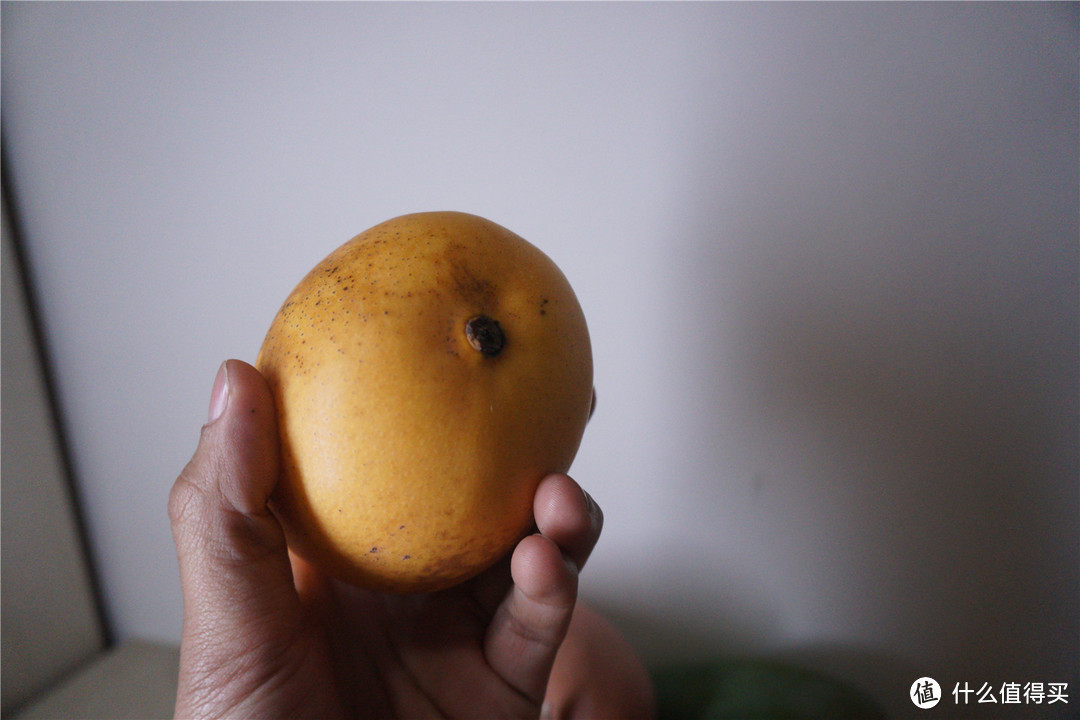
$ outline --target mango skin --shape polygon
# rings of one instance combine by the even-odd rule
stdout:
[[[300,282],[274,318],[256,362],[272,389],[280,426],[282,474],[270,504],[283,524],[291,550],[331,575],[359,587],[403,593],[437,591],[470,579],[504,556],[532,526],[532,499],[539,481],[550,472],[567,472],[576,454],[591,410],[593,379],[591,347],[584,315],[568,281],[550,259],[527,241],[493,222],[466,213],[434,212],[400,216],[367,230],[335,250]],[[505,336],[505,346],[492,357],[471,346],[464,327],[477,314],[496,319]]]

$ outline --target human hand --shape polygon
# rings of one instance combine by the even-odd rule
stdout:
[[[185,601],[176,717],[340,718],[445,717],[535,718],[539,715],[552,665],[571,620],[577,593],[577,577],[599,536],[603,520],[599,507],[566,475],[550,475],[541,481],[534,498],[534,518],[539,531],[521,540],[512,554],[476,578],[449,590],[425,595],[386,595],[355,588],[335,580],[288,552],[283,531],[268,503],[278,477],[278,440],[274,407],[268,387],[256,368],[232,359],[223,365],[214,384],[210,415],[194,455],[173,486],[168,503]]]

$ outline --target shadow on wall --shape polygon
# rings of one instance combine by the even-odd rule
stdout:
[[[711,626],[740,624],[740,613],[759,605],[747,633],[793,657],[831,667],[864,685],[892,678],[904,714],[907,686],[922,674],[935,676],[948,692],[956,683],[1067,682],[1075,689],[1080,665],[1080,567],[1078,409],[1078,237],[1075,153],[1077,139],[1075,69],[1043,68],[1022,57],[1032,38],[997,37],[1013,30],[978,24],[913,27],[933,19],[925,15],[899,35],[813,57],[788,56],[755,71],[764,91],[739,98],[742,120],[719,127],[695,176],[698,198],[671,236],[683,239],[668,270],[673,316],[685,318],[670,331],[684,341],[671,411],[705,421],[683,432],[682,467],[709,479],[690,486],[677,511],[720,544],[718,565],[757,566],[771,579],[734,609],[720,606]],[[729,648],[738,632],[711,634],[696,622],[713,600],[704,580],[674,601],[674,613],[693,623],[625,618],[633,636],[669,636],[669,646]],[[950,45],[920,48],[918,37],[950,36]],[[791,87],[788,97],[767,96],[778,87]]]
[[[763,445],[776,441],[777,474],[800,476],[799,485],[788,488],[823,531],[817,552],[830,550],[873,584],[860,589],[863,600],[883,603],[871,625],[893,636],[914,658],[930,652],[951,669],[1001,677],[1023,673],[1046,678],[1077,667],[1077,427],[1077,233],[1075,200],[1049,214],[1030,214],[1041,194],[1018,192],[1015,170],[951,153],[859,198],[857,215],[842,206],[785,200],[744,239],[754,258],[739,264],[745,272],[734,338],[713,338],[714,343],[736,342],[735,363],[747,381],[738,411]]]
[[[732,434],[686,440],[687,467],[725,469],[733,473],[685,498],[682,518],[713,508],[737,528],[717,530],[719,563],[747,567],[756,552],[761,572],[781,576],[777,583],[723,571],[691,583],[658,577],[656,582],[678,594],[666,619],[622,618],[660,654],[742,651],[757,646],[786,646],[782,656],[850,680],[881,698],[904,698],[889,715],[907,717],[906,686],[922,675],[935,676],[948,690],[955,683],[1078,682],[1078,534],[1077,333],[1076,305],[1076,222],[1044,228],[1013,202],[1016,220],[979,221],[1000,199],[961,191],[935,199],[931,178],[909,179],[927,194],[905,200],[888,191],[863,199],[861,221],[827,205],[798,208],[789,198],[740,240],[746,255],[699,246],[693,255],[697,286],[705,291],[685,304],[707,308],[691,357],[702,359],[691,375],[707,382],[681,392],[686,408]],[[800,643],[799,638],[839,637],[836,644]],[[731,485],[742,485],[741,499],[733,503]],[[706,274],[723,265],[724,281]],[[963,712],[951,704],[938,715]]]
[[[713,412],[714,426],[738,428],[729,438],[701,438],[697,466],[742,468],[744,483],[769,486],[784,499],[757,505],[757,545],[770,566],[783,568],[806,609],[780,602],[778,623],[797,635],[877,637],[898,657],[910,659],[945,683],[1076,682],[1078,662],[1077,453],[1077,235],[1075,201],[1034,215],[1031,209],[1055,194],[1052,186],[1023,193],[1011,167],[988,167],[983,158],[948,153],[869,189],[807,174],[806,185],[834,182],[835,195],[791,188],[761,192],[740,211],[743,225],[733,228],[736,247],[695,246],[692,287],[705,288],[692,302],[721,322],[704,322],[694,375],[716,384],[693,389],[700,414]],[[893,669],[884,656],[844,658],[840,647],[826,654],[843,671],[889,676]],[[718,499],[708,494],[690,501],[705,508]],[[708,271],[726,265],[721,282]]]

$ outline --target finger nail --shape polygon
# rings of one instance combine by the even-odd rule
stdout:
[[[603,511],[592,496],[586,491],[582,489],[585,496],[587,509],[589,515],[590,523],[594,532],[598,532],[602,528],[603,522]]]
[[[221,416],[227,406],[229,390],[228,381],[227,362],[223,362],[219,369],[215,379],[211,397],[208,422],[213,422]]]
[[[581,488],[585,501],[587,510],[590,515],[594,514],[597,506],[595,501],[588,491],[583,488]]]

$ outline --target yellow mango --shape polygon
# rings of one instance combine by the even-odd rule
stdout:
[[[505,555],[532,526],[532,499],[538,482],[549,472],[567,472],[579,446],[593,400],[591,347],[584,314],[565,276],[544,253],[507,229],[479,217],[454,211],[410,214],[384,222],[351,239],[311,270],[289,296],[271,325],[256,362],[272,389],[280,430],[283,473],[270,503],[283,524],[292,550],[336,578],[367,588],[398,592],[425,592],[445,588],[471,578]]]

